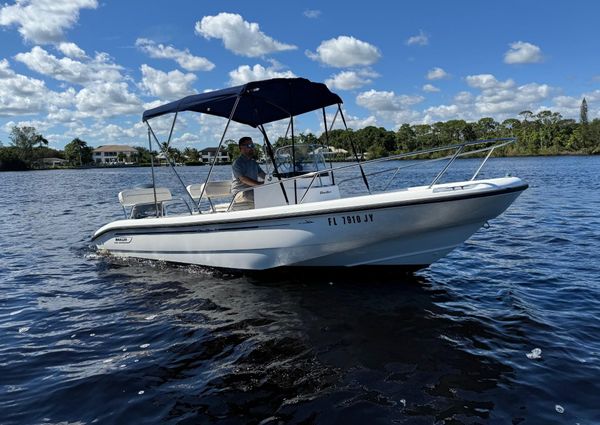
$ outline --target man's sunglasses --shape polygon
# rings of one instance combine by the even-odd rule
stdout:
[[[255,146],[255,144],[253,143],[249,143],[251,144],[245,144],[241,146],[244,146],[250,148],[254,148]]]

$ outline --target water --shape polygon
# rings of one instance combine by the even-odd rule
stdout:
[[[514,205],[445,259],[414,276],[273,277],[268,279],[225,274],[205,269],[142,261],[112,261],[95,255],[89,236],[101,225],[123,215],[115,197],[119,190],[149,181],[149,169],[74,170],[0,174],[0,424],[115,423],[276,423],[545,424],[600,424],[600,218],[600,157],[494,159],[488,166],[486,175],[518,175],[531,184]],[[207,168],[181,167],[185,182],[197,182]],[[157,177],[173,188],[176,180],[163,168]],[[457,172],[477,168],[471,160],[458,162]],[[221,167],[216,174],[227,176],[229,168]],[[398,180],[411,180],[408,172]]]

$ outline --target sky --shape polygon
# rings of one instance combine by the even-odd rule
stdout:
[[[193,94],[275,77],[302,77],[322,82],[342,97],[348,126],[356,130],[373,124],[393,131],[405,123],[416,124],[459,119],[474,121],[487,116],[496,119],[519,118],[519,112],[550,110],[578,120],[581,100],[587,98],[589,119],[600,118],[600,25],[600,1],[446,1],[396,2],[373,0],[366,2],[330,1],[177,1],[17,0],[0,5],[0,142],[9,146],[12,126],[32,125],[49,140],[49,146],[60,150],[76,136],[94,147],[107,144],[148,145],[147,127],[140,121],[144,110]],[[225,119],[192,113],[180,114],[171,144],[176,148],[217,146],[224,129]],[[316,112],[298,118],[296,131],[322,133]],[[150,122],[162,141],[166,140],[172,117],[163,117]],[[235,124],[226,136],[235,139],[245,134],[259,138],[256,130]],[[272,141],[285,133],[286,124],[278,123],[267,127]]]

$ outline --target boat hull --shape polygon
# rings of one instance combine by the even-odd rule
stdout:
[[[267,208],[259,210],[181,217],[134,220],[123,220],[109,224],[95,233],[94,242],[100,251],[119,257],[132,257],[231,269],[250,270],[265,270],[286,267],[339,267],[390,266],[412,269],[425,267],[440,259],[466,240],[489,220],[502,214],[527,186],[517,178],[504,178],[484,181],[455,183],[428,188],[414,188],[397,192],[301,205]]]

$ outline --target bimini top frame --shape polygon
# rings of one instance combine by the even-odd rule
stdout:
[[[290,119],[292,146],[294,146],[294,136],[293,117],[322,108],[326,135],[327,129],[325,107],[337,104],[336,118],[339,113],[345,123],[341,109],[342,99],[336,94],[331,92],[324,84],[312,82],[303,78],[276,78],[267,80],[251,82],[243,85],[201,94],[194,95],[145,111],[141,120],[147,124],[150,151],[152,151],[152,139],[154,139],[166,156],[174,172],[180,181],[185,186],[168,155],[168,150],[178,113],[182,111],[191,111],[224,117],[228,119],[217,149],[220,150],[231,121],[249,125],[259,129],[264,138],[268,154],[274,162],[272,146],[265,131],[264,124],[287,118]],[[153,118],[172,113],[175,114],[168,139],[165,143],[160,143],[148,121]],[[205,181],[208,182],[217,159],[216,155]],[[283,183],[281,187],[285,200],[289,202]],[[353,151],[358,163],[358,154],[351,140]],[[359,165],[367,189],[368,183],[362,169]],[[197,205],[199,211],[203,193],[201,193]],[[154,173],[152,169],[153,187],[156,187]]]

